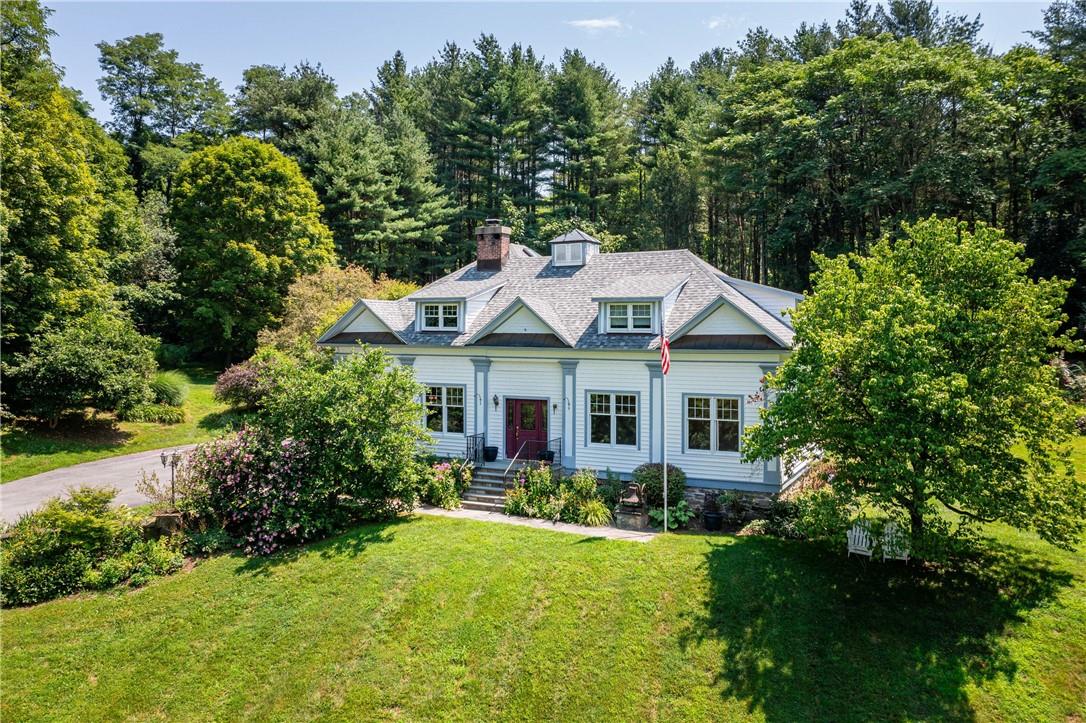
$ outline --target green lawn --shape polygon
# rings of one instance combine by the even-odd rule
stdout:
[[[751,537],[671,535],[646,544],[606,541],[491,523],[420,517],[364,527],[332,540],[265,560],[223,555],[140,590],[81,596],[3,613],[4,675],[0,719],[348,719],[765,720],[770,721],[951,719],[1077,721],[1086,714],[1086,562],[1082,554],[1056,551],[1031,537],[996,527],[996,539],[969,568],[953,574],[925,574],[898,564],[862,563],[815,544]]]
[[[110,415],[102,414],[95,419],[76,416],[62,420],[56,429],[49,429],[46,425],[22,421],[12,427],[5,426],[1,436],[0,478],[6,482],[64,466],[135,452],[203,441],[221,433],[228,414],[224,416],[226,406],[215,401],[212,395],[216,372],[200,368],[182,369],[192,384],[185,404],[186,422],[173,425],[150,423],[118,422]]]

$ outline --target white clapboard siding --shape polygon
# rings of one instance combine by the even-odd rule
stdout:
[[[505,440],[505,399],[544,399],[547,405],[548,440],[561,437],[562,423],[562,369],[557,361],[522,360],[505,358],[494,358],[489,372],[488,415],[487,444],[499,447],[499,457],[504,459],[506,455]],[[494,395],[498,396],[499,404],[496,410],[493,404]]]
[[[577,467],[593,469],[602,474],[608,469],[620,473],[629,473],[640,464],[649,461],[649,434],[650,428],[649,399],[649,370],[644,360],[630,361],[591,359],[582,359],[576,367],[577,398],[576,403],[576,449],[575,462]],[[623,446],[607,446],[587,444],[587,395],[589,391],[633,393],[638,395],[638,448]]]
[[[793,309],[799,301],[792,293],[751,283],[732,281],[733,285],[742,293],[775,317],[780,319],[791,327],[791,319],[781,313],[786,309]]]
[[[355,319],[350,322],[344,330],[344,332],[380,332],[389,333],[389,328],[372,313],[368,310],[364,309]]]
[[[552,329],[548,326],[532,311],[522,306],[507,319],[494,329],[492,333],[514,333],[523,334],[554,333]]]
[[[758,422],[762,401],[750,398],[759,391],[764,371],[755,363],[730,363],[690,360],[684,360],[684,355],[673,353],[670,373],[667,380],[668,394],[668,424],[667,431],[668,463],[678,465],[691,480],[697,479],[751,483],[761,483],[763,479],[763,467],[762,463],[749,464],[741,462],[739,453],[691,451],[685,451],[684,395],[742,396],[741,421],[744,427]]]
[[[724,303],[707,317],[691,329],[688,333],[694,335],[733,335],[766,334],[763,330],[751,321],[742,313],[729,304]]]
[[[474,401],[475,397],[474,368],[470,359],[463,357],[420,356],[414,358],[413,367],[416,379],[423,385],[460,386],[465,387],[465,429],[467,435],[474,429]],[[466,448],[466,434],[431,433],[435,443],[433,450],[435,454],[443,456],[464,456]]]

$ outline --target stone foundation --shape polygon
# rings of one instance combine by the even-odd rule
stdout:
[[[744,524],[752,520],[766,518],[776,497],[774,494],[742,491],[733,491],[738,497],[741,508],[739,524]],[[695,513],[695,517],[691,519],[688,525],[688,529],[701,529],[703,525],[702,513],[707,495],[719,495],[727,491],[716,489],[687,486],[684,493],[685,500]],[[730,511],[722,508],[721,512],[725,515],[725,523],[737,524],[734,520],[729,520]]]

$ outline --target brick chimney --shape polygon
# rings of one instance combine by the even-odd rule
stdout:
[[[500,219],[487,218],[482,226],[475,228],[475,236],[477,243],[477,270],[501,270],[504,264],[508,261],[510,250],[510,242],[511,228],[501,225]]]

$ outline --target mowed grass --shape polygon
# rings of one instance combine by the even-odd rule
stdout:
[[[46,425],[22,420],[12,426],[5,426],[0,434],[0,480],[7,482],[61,467],[129,453],[204,441],[223,432],[227,417],[225,405],[215,401],[212,395],[216,372],[196,367],[180,370],[190,381],[189,393],[184,404],[186,421],[171,425],[153,423],[119,422],[110,414],[101,414],[95,417],[77,415],[63,419],[54,430]]]
[[[978,559],[951,574],[845,559],[843,551],[808,543],[753,537],[669,535],[646,544],[600,540],[499,524],[429,517],[361,527],[328,541],[266,559],[221,556],[139,590],[86,595],[2,613],[3,673],[2,720],[231,719],[687,720],[848,721],[921,719],[1067,721],[1086,716],[1086,562],[1082,554],[1055,550],[1032,537],[998,527]]]

